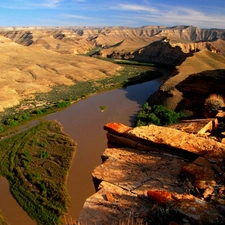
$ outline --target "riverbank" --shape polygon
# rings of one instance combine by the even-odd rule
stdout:
[[[63,133],[61,125],[56,122],[49,122],[45,121],[26,131],[0,142],[0,156],[1,160],[0,169],[0,175],[7,178],[10,185],[10,191],[20,205],[28,214],[32,219],[36,220],[38,224],[59,224],[61,217],[65,214],[68,209],[70,199],[66,188],[69,169],[70,169],[75,153],[76,143]]]
[[[4,133],[10,130],[10,133],[15,131],[15,127],[26,122],[31,120],[57,111],[63,108],[67,107],[71,104],[76,102],[81,99],[85,98],[90,95],[112,89],[120,88],[120,87],[132,85],[137,83],[144,82],[154,79],[162,75],[160,72],[156,71],[154,67],[138,65],[123,65],[124,69],[118,74],[106,78],[93,81],[77,82],[73,85],[68,86],[64,85],[60,85],[53,88],[50,92],[46,93],[42,93],[36,94],[35,98],[31,100],[25,100],[21,102],[18,106],[5,110],[5,112],[0,113],[0,137],[4,137],[10,134]]]
[[[79,213],[83,205],[84,200],[89,196],[94,193],[94,188],[90,175],[93,170],[100,162],[100,156],[105,146],[105,141],[101,141],[105,139],[105,133],[102,129],[103,125],[109,121],[114,120],[122,122],[126,124],[131,125],[134,116],[140,108],[146,101],[148,96],[155,92],[166,79],[171,76],[173,70],[163,69],[157,68],[157,71],[164,74],[164,76],[154,80],[140,84],[129,86],[125,88],[116,89],[99,93],[83,99],[75,104],[71,105],[65,109],[49,115],[44,118],[48,120],[58,120],[63,126],[63,130],[74,140],[78,143],[78,146],[76,156],[73,161],[73,164],[70,170],[67,189],[71,198],[71,202],[68,215],[74,218],[78,218]],[[10,206],[7,202],[7,196],[1,203],[3,208],[7,210]],[[102,113],[99,106],[106,105],[107,109]],[[18,219],[12,218],[11,224],[18,224]],[[11,217],[11,213],[7,214],[3,213],[6,219]],[[25,217],[22,224],[26,225],[30,225],[29,221],[24,223]],[[11,210],[15,213],[18,211]]]

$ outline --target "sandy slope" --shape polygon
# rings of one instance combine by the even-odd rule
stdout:
[[[177,67],[179,74],[171,78],[167,81],[165,83],[161,88],[161,90],[166,91],[167,91],[172,87],[173,87],[186,78],[191,74],[196,73],[198,73],[207,70],[221,69],[225,69],[225,58],[224,56],[213,53],[207,50],[202,50],[202,51],[195,53],[192,57],[188,57],[182,64],[182,65]]]
[[[0,36],[0,111],[2,111],[6,108],[17,105],[23,98],[32,98],[33,93],[50,91],[52,86],[59,85],[71,85],[78,81],[93,80],[102,78],[113,75],[122,68],[121,67],[111,63],[98,60],[93,58],[82,56],[66,54],[62,54],[52,51],[51,51],[39,46],[30,46],[28,47],[17,44],[6,38]]]
[[[170,95],[166,95],[167,97],[162,101],[163,103],[162,104],[171,109],[175,109],[178,103],[181,101],[182,97],[182,93],[178,91],[175,87],[178,84],[182,81],[186,79],[189,75],[199,73],[208,70],[225,69],[225,58],[224,56],[213,53],[207,50],[203,50],[201,51],[196,53],[191,57],[186,58],[186,60],[179,66],[177,68],[179,72],[177,75],[172,77],[165,82],[160,88],[160,92],[163,93],[169,93]]]

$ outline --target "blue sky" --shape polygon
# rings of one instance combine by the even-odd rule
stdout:
[[[123,26],[136,27],[150,25],[162,25],[166,26],[185,25],[191,25],[204,28],[225,28],[225,0],[141,0],[69,0],[0,0],[0,26]]]

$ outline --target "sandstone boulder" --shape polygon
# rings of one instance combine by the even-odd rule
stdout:
[[[224,154],[224,145],[213,140],[167,127],[160,127],[152,125],[143,127],[132,128],[118,123],[109,123],[104,128],[108,131],[107,135],[109,148],[105,149],[102,155],[103,164],[97,167],[92,174],[97,193],[87,199],[79,217],[79,221],[83,221],[88,224],[131,224],[141,220],[141,224],[157,224],[155,219],[160,218],[160,223],[165,224],[189,224],[193,225],[214,224],[225,224],[224,210],[225,203],[224,199],[225,193],[224,163],[225,159]],[[176,213],[175,217],[172,213]]]

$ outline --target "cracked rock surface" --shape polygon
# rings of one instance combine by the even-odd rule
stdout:
[[[93,196],[89,197],[86,201],[79,217],[79,221],[89,224],[128,224],[127,218],[131,218],[136,222],[141,219],[141,224],[225,224],[224,212],[225,204],[225,178],[224,180],[225,145],[210,139],[202,137],[171,128],[165,127],[160,127],[152,125],[143,127],[132,128],[118,123],[108,123],[104,129],[108,131],[107,135],[109,148],[105,149],[102,155],[102,159],[103,163],[94,170],[92,175],[97,191]],[[173,212],[169,217],[164,215],[169,211]],[[160,218],[160,223],[155,220],[156,217]],[[170,211],[172,206],[174,211]],[[165,222],[161,223],[165,218]]]

